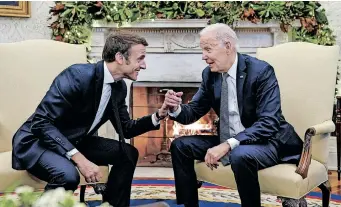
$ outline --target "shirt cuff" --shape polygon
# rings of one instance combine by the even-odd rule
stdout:
[[[78,152],[80,152],[75,148],[70,151],[66,153],[66,157],[70,160],[72,156]]]
[[[155,112],[153,115],[152,113],[152,121],[154,126],[156,126],[160,124],[160,121],[157,120]]]
[[[236,139],[235,138],[231,138],[227,140],[227,141],[230,146],[232,151],[235,147],[239,146],[240,142]]]
[[[178,109],[174,112],[172,112],[168,110],[169,117],[170,116],[171,116],[175,118],[181,113],[181,106],[179,105]]]

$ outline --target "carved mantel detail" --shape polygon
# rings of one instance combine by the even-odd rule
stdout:
[[[133,32],[145,37],[149,44],[147,51],[149,53],[171,53],[200,54],[201,50],[199,46],[199,31],[207,25],[208,20],[195,20],[146,20],[123,25],[119,28],[117,24],[112,23],[110,24],[98,22],[94,22],[93,26],[92,49],[90,55],[97,60],[101,59],[101,54],[104,44],[106,36],[111,32],[122,30]],[[241,53],[255,54],[257,47],[268,47],[286,42],[290,39],[287,33],[283,33],[280,29],[279,23],[273,21],[265,24],[255,24],[244,21],[239,21],[232,26],[235,30],[239,39],[239,48]]]

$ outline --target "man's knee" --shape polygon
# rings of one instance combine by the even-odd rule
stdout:
[[[231,166],[232,170],[235,170],[241,167],[246,167],[251,164],[252,164],[253,157],[251,153],[250,155],[250,151],[249,147],[241,145],[237,147],[231,151],[230,158]]]
[[[71,169],[69,168],[70,169],[65,169],[64,172],[60,172],[59,174],[55,175],[53,180],[51,182],[54,184],[60,185],[60,186],[65,188],[65,190],[71,190],[73,191],[77,189],[80,182],[80,176],[76,168]]]
[[[136,164],[137,161],[139,156],[139,152],[138,149],[133,146],[129,144],[126,144],[126,148],[131,157],[132,157],[133,161],[135,161]]]
[[[171,153],[175,153],[183,150],[184,148],[185,150],[186,144],[185,139],[187,138],[183,137],[180,137],[175,139],[174,139],[171,144],[170,149]]]

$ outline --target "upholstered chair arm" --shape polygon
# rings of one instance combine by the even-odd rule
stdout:
[[[318,124],[308,128],[305,133],[303,148],[303,149],[300,161],[298,166],[296,170],[296,173],[300,174],[303,178],[303,179],[307,177],[309,166],[311,162],[312,152],[312,137],[318,135],[327,134],[333,132],[335,129],[335,125],[331,119],[320,124]]]

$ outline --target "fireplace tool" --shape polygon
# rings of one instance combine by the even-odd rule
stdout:
[[[168,150],[167,135],[167,122],[168,118],[166,118],[162,121],[164,122],[163,136],[161,146],[161,151],[156,154],[156,158],[154,161],[150,161],[150,163],[155,164],[157,163],[164,167],[172,167],[171,158],[171,154]]]

